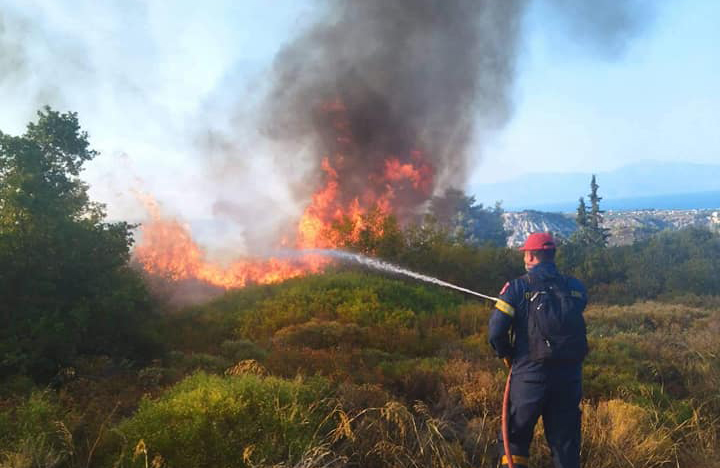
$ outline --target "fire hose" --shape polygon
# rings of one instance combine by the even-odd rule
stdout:
[[[501,427],[503,442],[504,453],[507,461],[508,468],[514,468],[514,465],[510,448],[509,437],[509,420],[508,416],[509,402],[512,368],[512,366],[508,365],[508,374],[505,387],[502,406]]]

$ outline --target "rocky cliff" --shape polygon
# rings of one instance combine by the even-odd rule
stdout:
[[[676,230],[691,226],[707,228],[716,232],[720,232],[720,210],[707,210],[695,209],[693,210],[646,210],[624,211],[607,211],[604,216],[604,227],[610,229],[611,236],[609,240],[609,245],[624,245],[645,239],[655,233],[665,230]],[[503,214],[505,229],[511,232],[507,246],[516,247],[522,244],[530,233],[541,231],[551,232],[558,237],[567,238],[577,229],[574,213],[554,213],[530,210],[518,212],[508,212]]]

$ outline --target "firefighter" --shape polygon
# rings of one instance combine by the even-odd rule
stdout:
[[[587,303],[587,292],[581,281],[560,274],[555,264],[556,245],[550,233],[532,233],[520,249],[524,254],[525,268],[528,274],[505,284],[493,309],[489,324],[489,341],[497,354],[511,370],[508,440],[513,463],[517,467],[527,467],[530,446],[536,421],[542,416],[546,439],[552,453],[555,468],[579,468],[581,417],[579,406],[582,393],[581,382],[582,360],[587,352],[585,325],[582,313]],[[538,328],[532,320],[545,320],[532,312],[538,292],[550,284],[562,284],[578,318],[566,333],[575,335],[571,345],[556,336],[538,336]],[[502,465],[507,466],[501,431],[498,438]],[[542,349],[535,352],[537,341],[555,353],[559,352],[556,359]],[[551,324],[540,328],[553,328]]]

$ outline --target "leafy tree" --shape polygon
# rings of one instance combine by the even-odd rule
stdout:
[[[47,107],[38,113],[38,122],[28,124],[24,136],[11,136],[0,132],[0,314],[4,325],[0,334],[0,375],[16,372],[28,372],[39,378],[47,378],[79,352],[131,355],[143,351],[150,342],[137,329],[137,322],[149,309],[148,296],[140,277],[128,267],[133,226],[124,222],[106,223],[103,206],[89,201],[88,188],[79,178],[83,165],[98,154],[89,147],[87,134],[81,130],[75,113],[61,114]]]
[[[502,216],[503,211],[499,202],[492,208],[485,208],[482,203],[477,204],[474,196],[468,196],[459,189],[448,188],[442,196],[434,196],[430,201],[429,214],[439,225],[447,230],[449,234],[459,241],[475,244],[490,242],[500,246],[506,246],[508,234],[504,228]]]

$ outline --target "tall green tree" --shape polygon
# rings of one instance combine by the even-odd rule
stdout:
[[[610,236],[609,229],[603,227],[603,216],[604,211],[600,209],[600,202],[603,198],[598,195],[599,184],[598,186],[595,175],[593,175],[591,181],[591,191],[589,195],[590,205],[589,212],[584,197],[579,197],[579,204],[576,213],[576,222],[578,229],[571,238],[571,241],[584,247],[598,248],[602,248],[606,247]]]
[[[38,121],[28,124],[26,132],[18,137],[0,132],[0,315],[3,325],[0,335],[0,375],[17,372],[27,372],[42,379],[51,376],[59,367],[70,362],[77,353],[90,352],[114,355],[132,355],[151,343],[135,330],[137,323],[149,310],[148,295],[141,278],[128,265],[132,240],[132,226],[124,222],[107,223],[102,205],[90,201],[87,186],[79,176],[84,164],[98,155],[90,148],[87,134],[81,130],[75,113],[59,113],[47,107],[38,113]]]
[[[589,195],[590,205],[590,211],[588,217],[588,227],[590,228],[591,244],[598,247],[606,247],[610,236],[609,229],[603,227],[603,217],[604,211],[600,209],[600,202],[603,198],[598,195],[599,184],[598,186],[595,175],[593,173],[591,181],[591,191]]]

